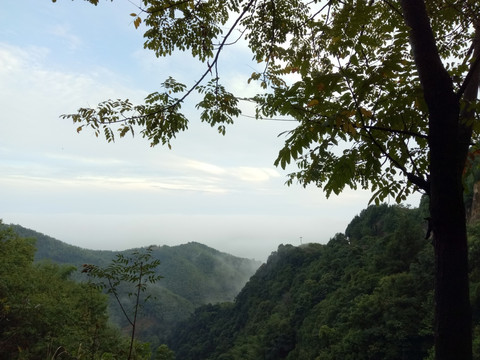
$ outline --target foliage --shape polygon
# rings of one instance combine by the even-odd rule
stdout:
[[[89,264],[84,264],[82,272],[86,273],[90,279],[95,279],[100,281],[95,285],[106,290],[107,294],[112,294],[126,319],[131,327],[131,338],[128,356],[129,360],[134,356],[134,350],[135,334],[138,323],[137,320],[138,312],[141,305],[148,300],[150,296],[146,296],[141,302],[141,294],[147,290],[147,285],[156,283],[163,277],[156,274],[156,269],[160,264],[160,260],[152,258],[152,247],[148,247],[144,251],[138,250],[133,251],[129,257],[122,254],[118,254],[109,265],[104,268]],[[121,300],[120,285],[124,283],[128,284],[134,288],[128,290],[128,297],[134,297],[134,306],[130,313],[125,307],[125,305]]]
[[[401,206],[369,207],[352,220],[344,234],[337,234],[326,245],[308,244],[298,247],[282,244],[249,281],[233,303],[219,303],[198,308],[190,319],[178,326],[168,343],[157,348],[156,357],[166,359],[182,359],[340,359],[432,359],[433,333],[433,248],[430,241],[424,239],[426,225],[423,219],[423,209],[410,209]],[[105,297],[92,287],[69,280],[73,267],[55,265],[51,263],[33,264],[34,241],[20,238],[12,229],[2,226],[0,230],[0,307],[0,354],[2,358],[79,358],[112,358],[125,359],[128,355],[129,341],[107,326]],[[474,336],[474,359],[480,359],[480,234],[480,223],[469,228],[470,280]],[[137,354],[146,357],[149,350],[137,343]]]
[[[126,345],[121,335],[108,325],[106,297],[88,285],[75,282],[69,278],[75,268],[71,266],[59,265],[48,262],[34,264],[33,260],[35,249],[33,240],[19,237],[12,229],[0,224],[0,306],[0,358],[5,359],[24,359],[61,358],[96,359],[110,353],[114,359],[125,353]]]
[[[158,347],[155,356],[155,360],[175,360],[175,356],[174,352],[169,349],[167,345],[163,344],[162,345]]]
[[[432,358],[433,340],[433,248],[430,241],[424,239],[426,225],[422,216],[422,210],[382,205],[364,210],[350,222],[345,234],[338,234],[325,245],[310,244],[299,247],[281,245],[251,279],[233,302],[199,307],[190,319],[180,325],[170,339],[169,346],[183,359],[334,359],[421,359]],[[474,360],[480,358],[480,223],[469,228],[471,302],[473,310],[474,337]]]

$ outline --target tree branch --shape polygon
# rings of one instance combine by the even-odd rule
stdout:
[[[227,41],[236,27],[251,7],[257,0],[250,0],[243,9],[240,15],[236,19],[225,36],[218,46],[216,53],[211,63],[207,61],[207,68],[201,76],[186,92],[183,96],[177,99],[171,104],[154,111],[145,114],[125,117],[111,121],[103,121],[98,123],[106,125],[109,124],[135,122],[141,119],[145,119],[157,114],[162,113],[176,107],[184,101],[203,81],[208,74],[212,74],[212,69],[215,71],[218,79],[218,70],[217,65],[222,49],[228,44]],[[182,0],[179,4],[183,3]]]
[[[457,93],[457,98],[460,99],[465,94],[464,98],[467,102],[471,102],[477,99],[479,83],[480,79],[480,20],[478,20],[475,25],[475,36],[473,40],[471,48],[473,51],[473,61],[465,78],[460,88]]]
[[[428,195],[430,195],[430,185],[428,180],[426,180],[422,177],[416,175],[410,172],[407,172],[406,175],[408,180],[412,183],[417,186],[424,191]]]
[[[203,74],[198,81],[196,81],[194,85],[179,99],[173,104],[169,106],[155,112],[148,114],[149,116],[154,114],[159,113],[174,107],[181,103],[193,92],[209,73],[211,73],[213,68],[215,67],[218,61],[221,52],[227,41],[227,40],[240,21],[244,16],[250,8],[255,1],[256,0],[250,0],[243,10],[241,14],[237,18],[223,39],[218,48],[215,56],[211,64],[208,64],[207,70]]]
[[[477,53],[477,56],[475,57],[463,82],[456,94],[459,101],[461,99],[472,80],[477,83],[477,89],[478,87],[478,70],[480,66],[480,55],[479,57]],[[475,74],[477,74],[476,80],[475,78]]]
[[[377,126],[362,125],[362,128],[372,130],[377,130],[387,132],[394,134],[401,134],[424,139],[428,139],[428,136],[411,131],[407,130],[403,130],[388,128]]]
[[[111,290],[110,292],[113,293],[114,296],[121,309],[122,312],[129,323],[133,326],[133,323],[128,315],[125,310],[122,303],[121,302],[116,291],[116,286],[115,288],[111,282],[111,279],[107,277],[109,285],[109,286]]]
[[[439,98],[448,99],[453,93],[453,83],[440,58],[436,44],[435,38],[429,20],[424,0],[402,0],[400,1],[406,25],[411,29],[409,35],[414,59],[418,72],[421,84],[424,91],[424,96],[430,111],[441,114],[443,107],[448,105],[438,101]]]

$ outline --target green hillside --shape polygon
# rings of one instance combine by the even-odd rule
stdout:
[[[151,343],[155,346],[164,342],[173,328],[179,321],[187,319],[196,307],[205,304],[232,301],[261,263],[255,260],[240,258],[224,253],[198,243],[192,242],[176,246],[153,246],[152,256],[162,262],[157,271],[163,278],[149,288],[148,293],[156,300],[147,302],[142,310],[138,334],[140,339]],[[66,244],[53,238],[18,225],[11,225],[15,232],[22,237],[35,239],[36,249],[35,262],[51,261],[60,264],[71,264],[76,266],[78,270],[72,274],[72,278],[83,281],[87,280],[79,271],[82,264],[94,264],[98,266],[105,266],[114,258],[117,253],[128,254],[133,250],[119,252],[90,250]],[[111,298],[109,309],[110,317],[113,322],[123,328],[128,326],[120,310]],[[133,299],[124,298],[128,308]]]
[[[433,360],[433,248],[430,240],[426,238],[425,213],[420,209],[383,205],[369,207],[351,221],[344,234],[336,234],[327,244],[281,245],[247,282],[248,275],[259,264],[251,260],[240,259],[196,243],[174,246],[153,247],[154,257],[162,261],[158,272],[165,277],[148,290],[153,299],[146,303],[139,321],[139,339],[150,343],[154,351],[159,344],[166,343],[175,353],[177,360],[297,360],[339,359],[356,360]],[[3,262],[0,270],[7,281],[0,285],[0,326],[0,345],[5,346],[14,335],[18,338],[15,352],[28,348],[29,354],[45,353],[46,341],[63,346],[73,353],[79,355],[78,339],[93,344],[91,353],[99,358],[102,353],[122,354],[126,342],[108,326],[101,295],[87,292],[93,289],[69,280],[75,268],[43,262],[50,257],[58,262],[108,264],[115,254],[81,249],[17,226],[15,230],[22,235],[37,238],[37,266],[29,266],[29,257],[33,257],[32,242],[5,235],[0,247]],[[480,360],[480,224],[469,228],[470,271],[474,334],[474,360]],[[110,319],[122,327],[128,328],[117,308],[110,303]],[[83,322],[85,314],[95,314]],[[97,325],[101,331],[92,333]],[[143,345],[138,342],[139,355]]]
[[[370,207],[352,220],[345,233],[334,236],[326,245],[310,244],[298,247],[283,244],[254,275],[233,302],[204,306],[197,309],[192,317],[178,327],[169,340],[169,346],[177,353],[177,359],[187,360],[308,359],[374,359],[391,360],[398,359],[419,360],[429,358],[433,343],[433,278],[434,264],[432,243],[425,239],[424,217],[421,210],[384,205],[377,207]],[[475,331],[479,332],[480,286],[480,252],[480,227],[470,229],[472,297]],[[479,338],[475,342],[475,359],[479,358]]]

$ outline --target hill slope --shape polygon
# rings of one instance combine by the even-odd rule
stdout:
[[[300,247],[280,246],[249,281],[234,302],[205,306],[196,310],[193,316],[175,330],[168,344],[181,360],[270,359],[356,359],[401,359],[418,360],[426,358],[433,344],[432,326],[433,318],[433,250],[429,240],[424,239],[423,217],[419,210],[387,205],[366,209],[350,223],[345,234],[338,234],[325,245],[313,244]]]
[[[154,346],[165,341],[171,330],[178,322],[187,318],[198,306],[210,303],[224,302],[233,300],[251,276],[260,265],[258,261],[236,257],[216,250],[195,242],[191,242],[187,244],[175,246],[153,246],[152,257],[161,261],[158,273],[163,276],[162,280],[150,287],[149,294],[154,296],[157,300],[147,302],[143,310],[144,317],[140,320],[139,335],[140,339],[151,342]],[[130,254],[131,250],[120,252],[90,250],[66,244],[56,239],[17,225],[11,225],[16,233],[23,237],[32,238],[36,240],[37,251],[35,257],[36,261],[50,261],[62,264],[72,264],[79,268],[84,263],[105,266],[114,258],[117,253]],[[112,301],[110,312],[113,321],[122,327],[127,326],[119,310]],[[79,272],[74,276],[80,280],[84,279]]]

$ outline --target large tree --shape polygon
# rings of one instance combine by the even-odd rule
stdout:
[[[245,40],[262,70],[252,73],[248,81],[258,81],[264,91],[253,98],[257,105],[257,118],[285,116],[298,122],[297,127],[289,133],[276,161],[282,168],[292,161],[297,163],[298,170],[290,175],[289,182],[296,180],[303,184],[313,183],[324,189],[327,195],[340,192],[346,187],[371,189],[376,203],[393,196],[399,203],[413,191],[423,192],[430,197],[429,233],[433,236],[436,269],[435,296],[435,350],[437,359],[471,359],[471,318],[469,301],[466,230],[462,178],[469,150],[478,139],[477,93],[480,74],[480,3],[475,0],[238,0],[143,0],[133,15],[135,27],[145,23],[145,47],[159,56],[167,56],[177,49],[189,52],[205,65],[205,72],[187,86],[169,78],[163,85],[164,89],[146,97],[143,104],[134,105],[127,100],[107,100],[94,109],[80,108],[77,113],[63,116],[79,123],[78,131],[90,126],[98,135],[102,131],[111,142],[117,133],[121,137],[139,127],[142,134],[154,145],[161,143],[170,146],[170,140],[187,127],[188,121],[180,108],[192,92],[199,92],[203,98],[198,104],[201,119],[225,133],[225,126],[240,114],[239,102],[242,95],[229,92],[217,66],[226,47]],[[96,5],[99,0],[87,0]]]

